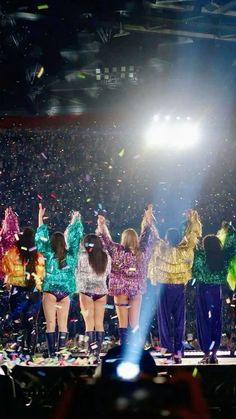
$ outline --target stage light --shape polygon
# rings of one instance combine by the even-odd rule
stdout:
[[[125,380],[131,380],[137,377],[140,371],[140,369],[138,365],[131,362],[122,362],[118,365],[117,370],[117,376],[122,379]]]
[[[143,376],[156,377],[156,365],[154,359],[148,351],[143,350],[143,348],[136,348],[132,343],[127,345],[118,345],[110,349],[107,353],[103,358],[101,364],[100,372],[102,377],[106,378],[110,378],[122,380],[135,380]]]
[[[152,123],[147,133],[147,146],[152,147],[156,147],[166,149],[183,149],[191,147],[195,145],[198,141],[200,137],[200,132],[198,124],[191,121],[190,117],[185,117],[185,123],[178,115],[174,120],[170,115],[166,115],[162,118],[158,115],[154,115]]]

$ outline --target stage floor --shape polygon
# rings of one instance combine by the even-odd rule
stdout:
[[[182,359],[182,364],[171,364],[176,367],[181,366],[179,367],[186,366],[199,365],[199,361],[203,358],[203,353],[198,351],[188,351],[190,352],[185,352],[185,354],[183,358]],[[212,364],[215,365],[236,365],[236,356],[230,356],[230,352],[228,351],[219,351],[217,354],[218,364]],[[155,361],[156,365],[168,365],[168,360],[166,363],[166,360],[162,358],[159,352],[155,351],[150,351],[151,354]],[[207,365],[212,365],[210,364],[201,364],[202,366]]]

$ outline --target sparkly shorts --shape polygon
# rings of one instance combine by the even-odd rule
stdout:
[[[56,300],[56,302],[58,302],[67,297],[69,294],[63,291],[46,291],[44,292],[49,293],[55,296]]]
[[[106,294],[99,295],[94,293],[80,293],[83,294],[89,297],[94,301],[95,301],[105,296]]]

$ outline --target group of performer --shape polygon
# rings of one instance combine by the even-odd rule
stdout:
[[[140,314],[142,298],[147,288],[147,281],[151,281],[156,298],[156,309],[159,338],[162,354],[169,354],[169,361],[180,365],[183,355],[183,343],[185,331],[185,295],[186,285],[192,278],[196,278],[196,322],[199,343],[204,356],[200,363],[217,363],[217,351],[220,347],[222,320],[222,285],[228,282],[230,287],[234,290],[236,279],[236,233],[231,223],[222,223],[221,229],[215,234],[210,234],[202,238],[202,224],[197,211],[191,209],[186,212],[186,220],[182,229],[168,228],[164,239],[160,239],[152,205],[146,207],[142,218],[140,235],[131,227],[121,233],[121,243],[113,242],[104,216],[98,215],[96,233],[85,235],[80,213],[73,210],[70,222],[65,232],[55,232],[50,236],[47,224],[45,224],[45,209],[40,202],[38,216],[38,226],[36,232],[29,226],[20,231],[17,216],[10,207],[5,210],[5,215],[0,232],[0,244],[1,276],[5,285],[9,290],[9,302],[10,312],[8,318],[13,325],[19,351],[23,351],[29,356],[34,356],[37,340],[37,324],[41,303],[46,322],[46,338],[49,357],[54,357],[66,347],[68,336],[68,321],[71,298],[75,293],[79,294],[79,302],[84,322],[88,356],[93,356],[97,363],[100,359],[101,348],[104,337],[104,317],[108,294],[112,297],[118,319],[119,341],[120,345],[127,345],[131,342],[137,345],[144,345],[144,340],[140,328]],[[174,326],[172,335],[172,321]]]

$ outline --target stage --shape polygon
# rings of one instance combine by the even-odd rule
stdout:
[[[91,392],[91,384],[101,378],[101,367],[105,354],[101,354],[101,365],[91,365],[85,357],[51,361],[38,356],[35,362],[1,362],[1,372],[6,375],[0,375],[0,394],[1,404],[4,408],[4,417],[1,413],[1,419],[11,419],[20,413],[22,417],[35,419],[40,417],[57,419],[58,416],[53,413],[55,408],[64,398],[65,389],[75,386],[82,395],[78,396],[83,398],[83,403],[87,396],[87,386]],[[177,380],[194,379],[198,384],[203,398],[206,402],[209,410],[209,418],[222,418],[227,419],[236,417],[236,357],[232,357],[228,351],[221,351],[217,354],[218,364],[206,365],[198,364],[202,357],[202,352],[190,351],[185,354],[180,365],[171,364],[161,356],[160,352],[151,350],[149,352],[156,364],[156,376],[154,380],[158,386],[155,396],[158,400],[160,393],[160,382]],[[112,392],[112,382],[103,390],[110,394],[109,398],[115,397],[118,390]],[[107,413],[99,416],[106,417]],[[122,387],[124,392],[124,385],[122,381]],[[96,402],[92,409],[95,409]]]

